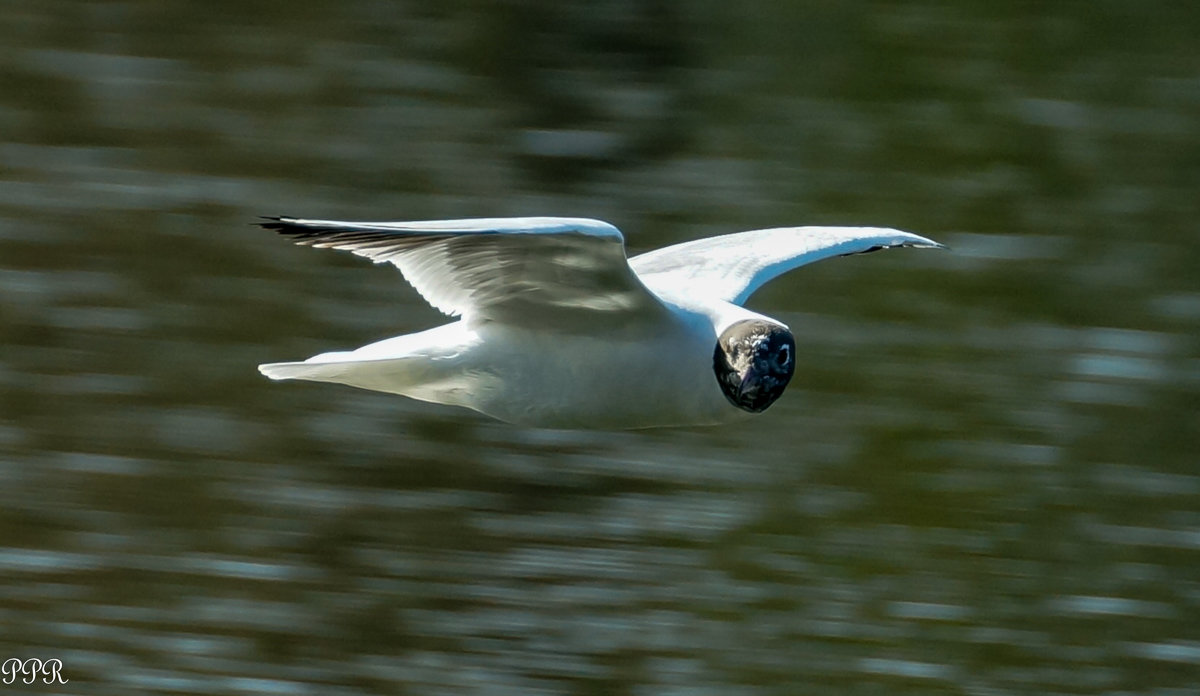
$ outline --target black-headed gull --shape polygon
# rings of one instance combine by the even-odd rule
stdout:
[[[941,247],[937,242],[895,229],[860,227],[795,227],[758,230],[685,242],[627,259],[620,230],[607,223],[590,219],[539,217],[406,222],[349,222],[278,217],[259,224],[304,245],[346,250],[379,263],[392,262],[430,305],[459,320],[433,329],[376,342],[351,351],[323,353],[304,361],[263,364],[258,369],[272,379],[298,379],[338,383],[468,408],[515,424],[564,428],[624,428],[716,424],[766,410],[782,394],[795,370],[796,340],[786,325],[740,306],[764,283],[791,269],[828,257],[863,253],[889,247]]]

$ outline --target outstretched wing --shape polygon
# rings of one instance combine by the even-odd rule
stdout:
[[[296,244],[345,250],[379,263],[391,262],[429,303],[446,314],[472,321],[492,321],[565,330],[601,328],[659,318],[668,310],[631,271],[625,255],[622,235],[616,227],[597,220],[547,217],[479,219],[414,222],[349,222],[275,217],[259,224],[291,238]]]
[[[693,295],[701,295],[741,305],[766,282],[794,268],[829,257],[865,253],[885,248],[906,246],[940,248],[941,244],[917,235],[888,228],[853,227],[794,227],[759,230],[696,240],[667,247],[639,255],[629,260],[629,264],[648,287]]]

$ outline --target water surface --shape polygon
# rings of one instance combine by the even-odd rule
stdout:
[[[999,7],[989,3],[811,6],[637,3],[292,3],[284,13],[255,3],[36,1],[6,9],[0,133],[0,657],[61,658],[68,685],[20,687],[43,693],[304,694],[1190,694],[1200,679],[1199,265],[1196,192],[1200,183],[1200,13],[1188,6]],[[295,248],[249,224],[271,213],[366,220],[546,214],[600,217],[621,226],[634,252],[708,235],[786,224],[880,224],[909,229],[950,244],[951,254],[902,250],[818,264],[769,285],[750,304],[794,327],[803,360],[789,393],[765,415],[732,427],[586,434],[513,428],[461,411],[327,385],[268,384],[253,366],[356,345],[443,322],[393,271],[342,255]]]

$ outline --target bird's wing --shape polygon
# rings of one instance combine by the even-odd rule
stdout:
[[[649,287],[692,295],[701,295],[741,305],[754,292],[768,281],[794,268],[829,257],[865,253],[891,247],[943,247],[938,243],[914,234],[886,228],[852,227],[792,227],[750,231],[686,242],[639,255],[629,260],[630,266]]]
[[[516,325],[567,330],[593,330],[661,318],[668,309],[640,281],[627,264],[621,231],[605,222],[585,219],[541,217],[404,222],[351,222],[273,217],[259,224],[289,237],[296,244],[345,250],[380,263],[390,261],[431,305],[450,316],[460,316],[469,321],[497,321]]]

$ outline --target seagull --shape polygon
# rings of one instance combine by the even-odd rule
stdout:
[[[606,222],[584,218],[530,217],[398,222],[352,222],[268,216],[259,224],[301,245],[344,250],[379,263],[392,263],[429,304],[457,320],[428,330],[387,339],[348,351],[322,353],[303,361],[260,364],[259,371],[270,379],[330,382],[466,408],[520,426],[572,429],[623,429],[720,424],[763,412],[781,396],[793,375],[798,357],[795,338],[786,324],[742,307],[764,283],[794,268],[826,258],[865,253],[892,247],[944,247],[930,239],[894,229],[869,227],[791,227],[755,230],[685,242],[627,258],[621,231]]]

